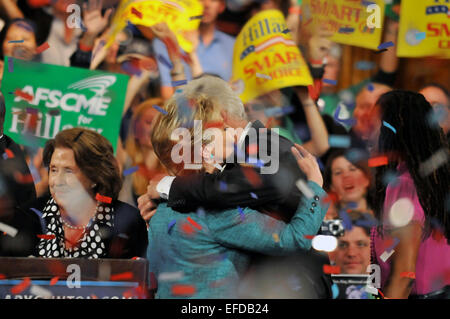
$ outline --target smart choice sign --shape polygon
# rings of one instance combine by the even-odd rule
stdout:
[[[128,80],[128,76],[120,74],[70,67],[66,67],[32,62],[6,57],[4,72],[1,89],[7,106],[4,127],[4,132],[18,143],[30,146],[43,146],[47,140],[53,138],[59,131],[74,127],[83,127],[97,131],[110,141],[114,149],[116,149]]]

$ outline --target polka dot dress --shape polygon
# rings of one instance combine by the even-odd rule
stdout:
[[[38,253],[39,257],[50,258],[87,258],[92,259],[105,257],[107,253],[105,244],[100,232],[101,227],[113,228],[114,224],[114,209],[102,203],[99,204],[96,214],[87,227],[82,238],[78,241],[78,245],[72,248],[65,248],[65,242],[64,229],[59,209],[53,198],[50,198],[43,210],[43,216],[47,225],[47,235],[55,235],[54,239],[40,239],[38,246]]]

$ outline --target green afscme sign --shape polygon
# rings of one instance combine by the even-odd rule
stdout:
[[[4,133],[14,139],[17,143],[30,146],[43,146],[47,140],[53,138],[59,131],[74,127],[82,127],[94,130],[108,139],[116,150],[117,143],[127,87],[128,79],[126,75],[80,68],[59,66],[32,62],[6,57],[1,90],[5,98],[6,106],[6,113],[4,127]]]

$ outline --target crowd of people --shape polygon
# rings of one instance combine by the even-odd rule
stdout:
[[[80,258],[146,258],[149,262],[150,289],[156,298],[336,298],[331,274],[371,275],[371,265],[378,265],[381,271],[380,284],[371,294],[388,298],[450,299],[450,165],[449,158],[450,98],[447,83],[424,83],[418,92],[406,90],[396,82],[400,64],[396,52],[398,21],[385,17],[382,42],[393,42],[394,46],[381,54],[376,72],[369,78],[341,90],[329,82],[338,80],[342,71],[343,46],[330,40],[332,34],[321,26],[307,36],[303,31],[299,4],[292,0],[244,1],[200,0],[203,12],[198,30],[184,34],[193,46],[192,52],[184,52],[174,31],[165,23],[144,26],[128,23],[109,47],[98,54],[107,40],[118,1],[94,0],[82,1],[81,28],[70,28],[66,22],[70,14],[65,8],[76,1],[66,0],[48,1],[0,0],[0,42],[0,90],[8,68],[7,57],[40,63],[121,73],[129,76],[116,151],[111,141],[95,131],[80,127],[61,130],[41,147],[17,144],[4,130],[5,117],[12,112],[4,97],[9,91],[0,93],[0,228],[0,257]],[[304,56],[314,82],[312,86],[292,86],[265,92],[243,104],[232,82],[234,36],[220,30],[238,30],[250,17],[265,10],[280,10],[283,14],[292,37]],[[219,22],[225,13],[239,18],[239,22],[224,24]],[[185,285],[193,288],[180,294],[173,291],[173,285]],[[336,225],[340,231],[324,232],[324,225]],[[333,237],[324,247],[317,244],[323,236]],[[36,54],[41,43],[48,43],[48,49]],[[141,66],[139,72],[130,72],[129,64]],[[287,106],[291,112],[273,112]],[[276,168],[273,172],[263,173],[268,166]]]

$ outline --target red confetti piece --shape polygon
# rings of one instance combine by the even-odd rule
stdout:
[[[50,48],[49,44],[46,42],[44,43],[38,47],[36,49],[36,54],[39,54],[46,50]]]
[[[181,225],[181,229],[185,234],[189,235],[192,235],[195,231],[193,227],[188,223],[184,223]]]
[[[59,280],[59,278],[60,277],[57,276],[53,277],[50,281],[50,286],[54,286]]]
[[[4,274],[0,274],[0,280],[5,279],[6,279],[6,276]]]
[[[387,298],[386,298],[380,289],[377,289],[380,294],[384,299],[389,299]]]
[[[315,236],[316,235],[304,235],[304,238],[307,239],[308,239],[312,240]]]
[[[26,277],[22,282],[18,284],[11,288],[11,293],[14,294],[18,294],[22,292],[23,291],[28,288],[31,283],[31,281],[29,277]]]
[[[29,102],[31,102],[33,100],[33,96],[29,94],[18,89],[16,89],[14,93],[16,96],[20,97],[25,100]]]
[[[413,279],[417,279],[416,278],[415,272],[402,272],[400,275],[400,277],[404,277]]]
[[[10,149],[6,148],[5,151],[6,155],[7,153],[8,158],[14,158],[14,154]]]
[[[260,187],[262,184],[262,182],[259,175],[255,172],[254,168],[241,166],[244,175],[249,182],[255,187]]]
[[[323,272],[326,274],[337,274],[341,273],[340,267],[338,266],[327,265],[323,265]]]
[[[111,281],[126,280],[131,280],[133,277],[133,273],[131,272],[124,272],[122,273],[111,275],[110,279]]]
[[[131,13],[135,15],[140,19],[142,19],[142,13],[133,7],[131,9]]]
[[[18,183],[25,184],[33,183],[34,182],[33,178],[31,174],[23,175],[22,173],[18,172],[14,172],[14,175],[15,179]]]
[[[199,230],[203,229],[202,228],[202,226],[196,222],[190,217],[188,215],[187,219],[193,226]]]
[[[137,260],[141,257],[134,256],[136,257],[132,257],[131,259],[133,260]]]
[[[27,1],[30,6],[34,8],[37,8],[49,5],[50,4],[50,0],[29,0]]]
[[[101,195],[98,193],[97,193],[95,198],[97,198],[95,199],[101,202],[110,204],[112,202],[112,198],[110,197],[105,196]]]
[[[128,290],[123,293],[123,297],[128,299],[129,298],[133,297],[135,295],[133,290]]]
[[[189,285],[173,285],[171,290],[173,295],[193,295],[196,291],[196,290],[195,286]]]
[[[337,194],[333,192],[329,192],[327,196],[322,199],[322,202],[325,203],[331,203],[331,202],[335,204],[339,202],[339,200]]]
[[[377,156],[379,157],[374,157],[369,159],[368,162],[368,166],[370,167],[374,167],[383,166],[388,164],[388,157],[386,156]]]
[[[43,234],[37,234],[37,237],[41,239],[43,239],[50,240],[55,238],[56,236],[53,234],[49,235]]]

